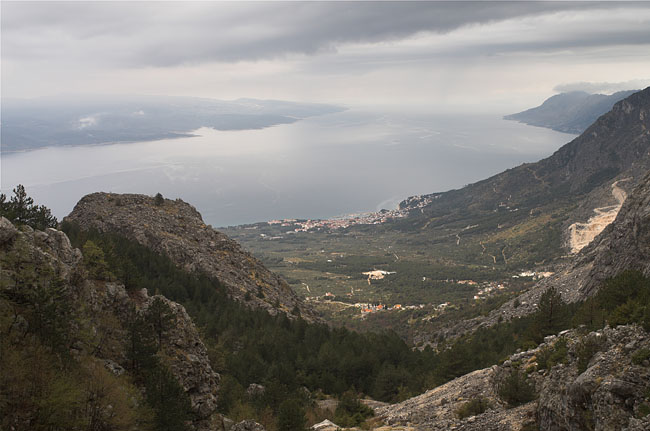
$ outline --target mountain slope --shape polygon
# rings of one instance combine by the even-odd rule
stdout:
[[[599,117],[609,111],[615,103],[633,94],[636,90],[618,92],[611,95],[593,94],[579,91],[557,94],[544,101],[540,106],[521,112],[505,116],[503,119],[519,121],[530,125],[544,127],[567,133],[581,133]]]
[[[446,338],[454,338],[472,331],[480,327],[487,327],[495,325],[502,321],[531,314],[536,311],[540,298],[548,288],[553,287],[561,294],[564,301],[570,303],[583,301],[597,292],[605,280],[612,278],[626,270],[636,270],[647,276],[650,275],[650,232],[650,174],[649,172],[627,198],[614,221],[601,232],[590,245],[581,250],[578,255],[558,267],[556,273],[550,277],[542,280],[526,292],[510,300],[487,315],[464,321],[454,322],[444,328],[439,328],[436,333],[422,333],[418,341],[429,342],[442,334]]]
[[[615,203],[612,196],[601,191],[618,179],[631,178],[620,186],[629,191],[650,167],[650,87],[615,104],[612,110],[601,117],[581,135],[562,147],[551,156],[536,163],[524,164],[482,181],[467,186],[462,189],[411,198],[399,205],[405,209],[416,208],[425,202],[430,201],[427,205],[411,212],[411,216],[396,226],[408,229],[429,229],[462,220],[472,220],[489,219],[492,214],[502,212],[505,207],[510,214],[502,214],[501,223],[511,220],[515,223],[519,223],[542,207],[564,201],[567,207],[581,202],[580,212],[573,214],[573,222],[589,215],[587,210]]]
[[[217,279],[225,286],[232,297],[273,313],[299,314],[307,320],[315,320],[315,315],[292,290],[284,280],[264,267],[261,262],[245,251],[234,241],[203,223],[201,216],[195,208],[180,200],[158,200],[148,196],[129,194],[94,193],[83,197],[64,221],[77,224],[83,229],[95,229],[101,232],[115,233],[136,241],[156,252],[165,254],[181,268],[191,272],[202,272]]]
[[[583,324],[580,329],[567,330],[545,338],[543,343],[532,349],[512,355],[503,364],[472,372],[414,398],[381,409],[377,412],[390,429],[408,424],[417,430],[456,429],[469,431],[482,429],[521,430],[525,424],[534,424],[535,429],[569,430],[574,429],[615,429],[646,430],[650,425],[648,390],[648,360],[650,356],[650,336],[642,327],[634,325],[611,328],[607,325],[602,329],[588,334]],[[595,294],[606,281],[628,270],[634,270],[650,276],[650,174],[649,172],[627,198],[614,221],[557,274],[540,282],[532,289],[484,317],[457,323],[450,328],[436,333],[435,337],[455,337],[482,327],[490,326],[538,311],[542,293],[554,287],[568,303],[583,301]],[[613,286],[626,319],[633,314],[632,297],[622,297],[621,286]],[[514,404],[508,401],[508,396],[528,385],[535,396]],[[460,413],[472,400],[483,399],[482,408],[462,417]],[[517,386],[508,387],[512,375],[519,375]]]

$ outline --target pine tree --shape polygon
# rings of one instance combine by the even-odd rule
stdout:
[[[554,287],[549,287],[542,295],[539,300],[537,317],[538,335],[543,337],[550,334],[554,334],[568,326],[566,310],[563,306],[564,303],[560,294]]]
[[[174,314],[168,304],[159,297],[155,297],[151,304],[147,310],[146,319],[149,324],[152,328],[157,340],[158,350],[162,348],[163,339],[171,328],[175,318]]]
[[[294,399],[288,399],[280,403],[278,415],[278,431],[303,431],[305,428],[305,422],[306,422],[304,410],[298,401]]]

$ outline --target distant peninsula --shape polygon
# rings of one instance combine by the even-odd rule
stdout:
[[[611,110],[615,103],[629,96],[639,90],[631,90],[617,92],[611,95],[593,94],[581,91],[576,91],[557,94],[547,99],[539,106],[515,114],[507,115],[503,119],[518,121],[529,125],[543,127],[566,133],[577,134],[581,133],[601,116]]]
[[[2,99],[2,153],[25,151],[54,146],[92,145],[121,142],[137,142],[191,136],[191,132],[202,127],[208,127],[220,130],[242,130],[259,129],[281,124],[289,124],[308,117],[344,111],[343,107],[332,105],[271,100],[241,99],[226,101],[203,98],[155,96],[118,96],[78,97],[61,96],[33,99]]]

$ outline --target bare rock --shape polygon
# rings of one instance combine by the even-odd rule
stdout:
[[[0,246],[6,243],[12,242],[18,233],[18,231],[9,220],[3,217],[0,217]]]
[[[467,431],[497,430],[501,431],[520,430],[524,425],[537,422],[538,429],[556,431],[590,429],[598,431],[611,430],[634,430],[649,429],[650,417],[638,418],[639,406],[649,407],[646,395],[650,389],[650,370],[645,366],[632,364],[631,356],[640,349],[650,349],[650,335],[639,327],[631,325],[609,328],[586,335],[576,330],[566,331],[560,336],[552,338],[535,349],[513,355],[501,365],[473,372],[403,402],[376,409],[377,416],[382,419],[388,429],[412,428],[416,430],[444,430],[451,429]],[[537,400],[512,409],[507,408],[497,394],[495,387],[502,377],[513,369],[523,372],[537,365],[535,360],[540,349],[550,347],[561,338],[566,341],[568,349],[566,363],[561,363],[548,370],[529,373],[528,378],[535,386],[538,396]],[[585,337],[597,337],[603,341],[599,352],[595,353],[589,362],[589,368],[582,373],[578,371],[578,347]],[[459,419],[456,412],[462,404],[478,397],[486,399],[491,407],[483,413],[463,420]]]
[[[265,431],[265,428],[260,424],[252,420],[244,420],[232,426],[231,431]]]
[[[251,397],[255,397],[263,395],[265,391],[265,387],[262,385],[254,383],[251,383],[246,390],[246,392],[247,396]]]

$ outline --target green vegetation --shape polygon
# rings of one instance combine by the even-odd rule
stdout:
[[[34,229],[43,230],[49,227],[57,227],[57,221],[49,209],[44,206],[39,206],[35,205],[32,198],[27,196],[25,189],[23,185],[18,185],[13,191],[14,195],[7,202],[7,196],[0,193],[0,215],[6,218],[16,225],[28,225]]]
[[[649,281],[635,272],[624,273],[606,283],[600,293],[582,304],[563,304],[553,288],[544,293],[536,313],[475,332],[452,343],[443,343],[437,353],[428,348],[421,352],[411,350],[394,334],[359,334],[342,328],[334,329],[308,323],[300,319],[290,320],[283,315],[271,316],[262,311],[249,309],[228,299],[217,281],[180,271],[166,258],[121,237],[91,232],[80,232],[73,227],[65,226],[74,244],[82,244],[90,240],[103,250],[108,264],[130,289],[148,288],[183,303],[203,330],[213,366],[223,375],[220,409],[233,418],[252,416],[274,430],[279,426],[279,417],[271,412],[279,412],[280,405],[287,400],[303,409],[290,409],[286,403],[284,411],[304,411],[308,416],[313,415],[305,398],[299,395],[301,387],[341,397],[348,391],[357,391],[380,400],[395,401],[443,383],[463,374],[500,362],[519,348],[527,349],[540,343],[546,335],[554,334],[559,330],[583,324],[601,328],[605,321],[621,321],[621,306],[645,311]],[[524,375],[512,374],[500,384],[501,397],[512,405],[531,399],[531,391]],[[567,353],[566,343],[560,339],[546,355],[541,354],[542,367],[550,367],[565,360]],[[244,390],[252,383],[262,384],[267,388],[263,395],[252,398]],[[632,313],[624,323],[634,323],[635,316],[642,323],[645,313]],[[584,356],[586,360],[591,347],[586,345]],[[619,295],[620,291],[629,292],[627,296]],[[151,274],[156,274],[155,283],[151,279]]]
[[[602,350],[603,346],[606,341],[606,337],[602,336],[588,335],[590,336],[583,337],[576,346],[577,362],[578,372],[581,373],[587,370],[589,362],[598,351]]]
[[[334,421],[339,426],[348,428],[361,425],[366,419],[374,415],[373,409],[361,403],[355,393],[351,391],[346,391],[341,397],[339,403],[335,412]]]
[[[498,383],[497,390],[500,397],[512,407],[515,407],[529,402],[535,399],[536,397],[535,389],[533,384],[529,382],[526,375],[514,367],[509,374]]]
[[[92,336],[84,334],[89,327],[89,317],[80,309],[73,308],[74,301],[69,287],[49,266],[35,262],[21,239],[17,239],[10,248],[0,251],[0,266],[3,270],[0,276],[0,389],[0,428],[18,430],[109,430],[152,429],[157,411],[143,399],[137,387],[129,377],[115,375],[106,370],[104,363],[79,348],[92,340]]]
[[[118,235],[83,232],[75,225],[63,224],[73,244],[84,250],[84,270],[94,280],[119,280],[131,291],[142,289],[161,294],[184,305],[202,331],[212,365],[222,376],[219,404],[221,411],[234,419],[255,418],[270,430],[303,428],[307,419],[324,416],[311,405],[304,389],[340,398],[340,406],[330,419],[352,426],[361,424],[372,413],[357,400],[360,395],[391,402],[398,401],[472,371],[500,362],[518,349],[527,349],[540,343],[545,336],[573,326],[584,325],[593,330],[606,324],[638,323],[649,327],[650,281],[637,272],[626,272],[605,283],[599,293],[582,304],[564,304],[556,290],[550,289],[542,295],[537,313],[480,330],[452,342],[441,341],[439,350],[414,351],[393,332],[359,334],[344,328],[334,328],[251,309],[230,299],[218,280],[180,270],[167,258]],[[38,410],[43,415],[35,429],[51,429],[63,424],[69,429],[79,429],[94,419],[86,417],[88,390],[80,381],[100,379],[111,389],[104,398],[94,398],[99,410],[111,404],[122,408],[120,423],[169,430],[183,429],[191,416],[187,398],[160,359],[172,318],[165,301],[155,300],[145,313],[131,313],[131,320],[122,323],[126,329],[126,352],[128,377],[115,377],[88,356],[70,358],[70,347],[76,341],[73,334],[88,326],[88,317],[71,308],[68,286],[50,269],[27,258],[26,245],[18,241],[1,257],[4,269],[0,302],[2,332],[0,364],[13,372],[3,377],[0,401],[3,417],[21,417]],[[513,406],[535,397],[524,374],[515,371],[498,384],[500,396]],[[20,389],[29,377],[22,365],[39,366],[46,362],[42,373],[47,383],[43,391],[26,393]],[[560,338],[552,348],[539,353],[540,368],[549,368],[566,360],[567,344]],[[584,339],[576,349],[582,368],[600,347],[596,340]],[[245,391],[251,383],[263,384],[266,390],[253,396]],[[129,402],[137,388],[147,388],[139,403]],[[465,408],[469,415],[484,407],[479,401]],[[477,312],[473,306],[464,311],[461,304],[453,313]],[[124,429],[116,421],[113,429]],[[20,325],[16,315],[27,321]],[[119,420],[110,416],[107,423]],[[354,272],[368,262],[361,262]]]
[[[394,333],[355,333],[344,328],[332,329],[322,325],[307,323],[301,319],[291,320],[283,315],[271,316],[263,311],[250,309],[229,299],[218,282],[199,274],[189,274],[177,268],[166,258],[120,236],[79,231],[75,226],[64,226],[74,244],[79,245],[91,241],[103,250],[105,261],[119,279],[130,289],[146,288],[184,304],[203,332],[213,366],[223,376],[220,403],[221,410],[233,418],[249,414],[273,429],[277,428],[280,403],[290,399],[301,405],[307,416],[313,416],[311,408],[300,393],[302,387],[340,397],[349,390],[380,400],[398,401],[477,369],[498,363],[520,348],[527,349],[540,343],[545,336],[566,328],[585,323],[578,316],[588,316],[582,311],[602,306],[589,303],[568,305],[561,302],[553,289],[546,292],[537,313],[477,331],[452,343],[443,343],[437,353],[428,348],[423,351],[413,351]],[[621,289],[620,283],[648,283],[644,279],[624,274],[607,284],[602,293],[592,299],[598,301],[607,300],[612,313],[616,308],[608,289]],[[559,343],[547,360],[547,365],[562,361],[567,347]],[[252,383],[263,384],[266,389],[262,395],[252,398],[244,390]]]
[[[647,348],[643,348],[638,350],[632,355],[632,363],[636,365],[642,365],[644,361],[650,360],[650,349]]]
[[[650,403],[646,402],[643,403],[638,406],[637,417],[638,418],[643,418],[650,414]]]
[[[539,370],[549,369],[558,364],[562,364],[567,362],[567,354],[568,352],[566,339],[558,339],[553,346],[541,349],[537,355],[537,362]]]
[[[157,193],[154,198],[154,204],[157,206],[162,206],[164,203],[164,198],[162,194],[161,193]]]
[[[479,397],[467,402],[462,405],[456,411],[457,416],[462,420],[468,417],[478,415],[483,413],[491,407],[487,399]]]

